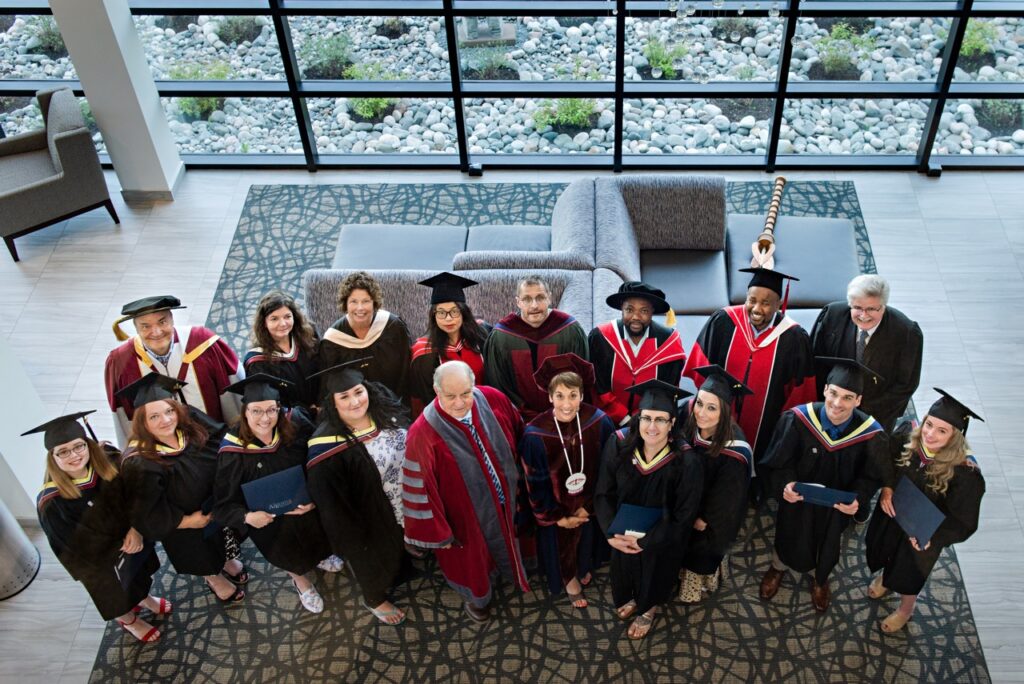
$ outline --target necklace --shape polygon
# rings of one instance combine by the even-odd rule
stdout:
[[[584,470],[585,456],[583,445],[583,441],[582,430],[578,411],[576,415],[576,420],[580,445],[580,471],[574,473],[571,464],[567,447],[561,432],[558,419],[554,416],[554,421],[559,437],[561,443],[569,474],[564,483],[569,494],[575,495],[582,492],[587,480]]]

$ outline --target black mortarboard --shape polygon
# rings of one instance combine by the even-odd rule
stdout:
[[[666,300],[665,292],[641,281],[630,281],[622,284],[617,292],[607,297],[606,302],[609,307],[620,310],[627,299],[634,298],[641,298],[650,302],[654,308],[654,314],[663,314],[668,312],[671,307]]]
[[[464,289],[479,284],[475,281],[447,272],[443,272],[419,282],[420,285],[432,288],[431,305],[446,302],[466,302]]]
[[[637,410],[649,409],[668,412],[674,416],[677,411],[677,404],[680,399],[693,395],[692,393],[658,379],[654,379],[626,388],[629,392],[640,396],[640,401]]]
[[[116,392],[115,395],[131,401],[134,408],[139,408],[151,402],[170,399],[178,401],[180,390],[188,383],[157,373],[148,373],[138,380]]]
[[[55,418],[25,432],[20,435],[25,436],[41,432],[44,432],[44,445],[47,450],[51,450],[60,444],[64,444],[80,438],[86,440],[86,432],[78,420],[96,411],[90,409],[89,411],[79,412]]]
[[[256,373],[227,387],[224,391],[242,395],[244,403],[248,403],[271,400],[281,401],[283,396],[287,396],[294,387],[294,383],[263,373]]]
[[[846,358],[818,356],[815,361],[824,365],[832,365],[826,379],[826,384],[832,384],[860,395],[863,394],[864,384],[870,380],[876,384],[885,380],[884,378],[874,371],[853,359]]]
[[[934,387],[932,388],[942,396],[932,404],[928,411],[928,415],[949,423],[961,432],[966,433],[970,418],[975,418],[984,422],[982,418],[961,402],[940,388]]]
[[[594,387],[595,375],[593,365],[584,359],[573,353],[566,353],[547,357],[534,374],[534,379],[538,387],[547,393],[552,379],[561,373],[568,372],[573,372],[581,377],[585,390]]]
[[[785,274],[776,270],[758,267],[739,269],[739,272],[753,274],[747,287],[764,287],[776,292],[781,298],[783,295],[783,285],[785,280],[799,281],[799,278]]]
[[[359,384],[363,383],[365,379],[363,369],[369,366],[373,357],[365,357],[333,366],[308,376],[307,380],[323,376],[323,394],[331,394],[344,392]]]
[[[143,298],[126,304],[122,307],[121,315],[134,318],[143,315],[160,311],[185,308],[178,298],[168,295],[162,295]]]
[[[702,375],[705,379],[699,389],[713,394],[726,403],[730,403],[734,400],[753,393],[747,386],[730,374],[723,368],[716,364],[695,368],[694,373]]]

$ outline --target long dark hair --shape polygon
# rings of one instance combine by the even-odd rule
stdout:
[[[481,353],[487,334],[483,328],[475,319],[469,306],[463,302],[455,302],[461,314],[461,326],[459,332],[462,343],[476,353]],[[449,343],[448,333],[441,329],[436,323],[436,305],[431,305],[428,312],[427,331],[427,338],[434,353],[440,355],[446,350]]]
[[[145,414],[145,405],[136,409],[132,421],[132,428],[129,441],[139,441],[135,454],[165,466],[166,462],[156,447],[158,441],[149,431],[146,425]],[[204,445],[209,436],[207,430],[198,422],[192,419],[187,406],[173,399],[167,399],[166,402],[174,409],[177,416],[177,430],[181,431],[187,444]]]
[[[718,423],[713,434],[708,452],[711,457],[717,457],[725,446],[734,439],[732,411],[731,403],[725,401],[715,395],[719,400],[720,411]],[[693,403],[697,400],[696,395],[688,400],[683,410],[689,410],[679,435],[690,444],[694,444],[698,429],[696,422]]]
[[[639,427],[641,411],[638,410],[631,418],[627,426],[628,432],[620,448],[619,452],[620,456],[626,459],[631,459],[635,450],[642,444]],[[677,417],[670,414],[670,418],[676,419],[668,435],[668,446],[673,450],[678,451],[682,446],[673,438],[674,428],[678,423]]]
[[[369,400],[368,413],[376,425],[381,429],[407,428],[410,423],[408,410],[394,393],[383,384],[371,381],[365,381],[361,384],[366,388]],[[324,405],[321,411],[323,418],[339,435],[351,438],[353,433],[338,414],[333,398],[333,394],[329,393],[324,401]]]
[[[293,316],[292,340],[300,347],[301,351],[307,354],[314,350],[316,342],[315,332],[294,298],[290,295],[280,290],[273,290],[264,295],[259,302],[253,318],[251,336],[251,341],[255,347],[261,348],[271,362],[277,361],[273,353],[277,347],[266,325],[266,318],[273,312],[283,307],[287,307]]]
[[[289,444],[294,438],[297,430],[288,417],[288,413],[281,407],[280,402],[277,402],[279,410],[278,422],[275,427],[278,433],[281,445]],[[246,412],[248,404],[243,401],[241,414],[236,428],[238,437],[244,447],[255,442],[256,438],[247,421]]]

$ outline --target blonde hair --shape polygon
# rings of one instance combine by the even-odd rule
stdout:
[[[57,488],[61,497],[65,499],[76,499],[81,497],[81,493],[68,473],[60,469],[54,457],[54,448],[47,451],[46,464],[46,480],[53,483]],[[106,481],[113,480],[117,475],[118,471],[116,467],[107,456],[103,447],[96,442],[88,438],[84,438],[89,450],[89,464],[100,478]]]
[[[945,446],[936,453],[930,463],[925,468],[928,488],[941,495],[945,494],[948,488],[948,484],[953,476],[955,467],[962,464],[966,461],[969,447],[963,432],[954,429],[949,441]],[[921,440],[921,426],[917,425],[912,431],[897,462],[898,466],[907,466],[917,457],[916,452],[923,449],[923,444]]]

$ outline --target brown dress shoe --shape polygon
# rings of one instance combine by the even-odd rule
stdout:
[[[813,605],[816,611],[821,612],[826,611],[829,605],[831,595],[829,585],[827,581],[820,586],[816,581],[812,579],[811,596]]]
[[[465,612],[475,621],[480,623],[487,622],[490,618],[490,608],[487,606],[478,609],[468,602],[464,602],[464,606]]]
[[[760,587],[760,598],[766,600],[771,600],[776,594],[781,584],[782,579],[784,575],[784,571],[775,569],[774,567],[769,567],[762,579]]]

